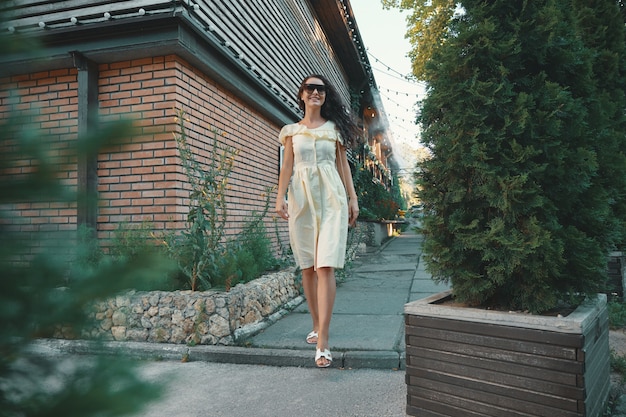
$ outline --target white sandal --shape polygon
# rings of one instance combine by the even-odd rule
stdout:
[[[311,331],[306,337],[306,343],[309,344],[317,344],[318,333],[314,331]],[[313,340],[314,339],[316,340]]]
[[[326,368],[330,366],[332,362],[332,355],[329,349],[324,349],[322,352],[320,349],[316,349],[315,362],[317,367],[320,368]],[[318,360],[323,357],[327,360],[327,363],[323,364],[322,365],[318,364]]]

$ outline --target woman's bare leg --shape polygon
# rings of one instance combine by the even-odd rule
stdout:
[[[317,297],[318,285],[318,277],[313,267],[302,270],[302,282],[305,296],[312,320],[313,327],[313,331],[319,332],[318,295]]]
[[[323,267],[317,269],[317,310],[319,323],[318,332],[318,339],[317,348],[323,351],[329,347],[329,330],[334,304],[336,293],[336,284],[334,268],[327,267]],[[325,365],[328,361],[323,357],[318,360],[318,365]]]

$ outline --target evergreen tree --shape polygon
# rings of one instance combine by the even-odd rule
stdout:
[[[423,163],[418,177],[419,195],[426,207],[424,220],[425,246],[429,269],[437,281],[451,281],[455,295],[459,300],[475,304],[538,312],[552,308],[563,298],[595,292],[602,288],[605,278],[606,254],[619,234],[611,231],[620,229],[612,217],[619,205],[611,205],[607,174],[624,175],[615,134],[618,127],[611,124],[612,116],[596,120],[597,113],[615,104],[615,97],[604,97],[606,103],[596,109],[589,107],[599,86],[594,71],[598,63],[593,45],[584,42],[578,11],[572,2],[481,1],[467,0],[450,21],[446,38],[425,65],[423,77],[430,87],[418,120],[423,126],[423,139],[433,157]],[[606,152],[615,155],[613,163],[606,165],[598,136],[609,145]],[[618,35],[624,28],[611,27]],[[604,130],[609,126],[614,127],[613,134]]]
[[[86,310],[94,300],[110,297],[130,288],[140,289],[153,286],[154,278],[172,270],[172,266],[154,251],[138,254],[132,259],[116,259],[100,256],[93,239],[80,240],[76,230],[64,232],[22,232],[16,227],[24,222],[11,208],[27,203],[77,202],[77,192],[62,182],[58,162],[58,149],[48,146],[46,138],[27,117],[19,117],[17,109],[0,121],[0,263],[2,277],[0,281],[0,417],[54,416],[75,417],[132,415],[158,396],[161,387],[141,380],[130,360],[123,357],[94,356],[87,358],[76,355],[50,356],[31,350],[31,342],[40,337],[50,336],[63,329],[79,336],[87,323]],[[76,155],[97,153],[97,148],[127,134],[128,124],[100,128],[95,135],[73,142],[70,150]],[[15,35],[0,44],[0,54],[15,51],[36,51],[36,45]],[[21,175],[15,174],[23,161],[28,161],[32,169]]]
[[[610,246],[612,242],[618,242],[618,248],[622,249],[626,239],[624,235],[624,223],[626,219],[626,176],[624,170],[626,163],[626,43],[623,16],[619,13],[620,5],[610,0],[573,0],[573,6],[577,14],[581,40],[592,52],[593,93],[588,97],[586,106],[589,112],[588,135],[591,140],[591,145],[598,156],[599,170],[584,198],[586,204],[594,204],[598,201],[608,201],[607,212],[585,220],[587,227],[606,236],[606,244]]]

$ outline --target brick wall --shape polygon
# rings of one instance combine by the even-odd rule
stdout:
[[[44,152],[56,166],[56,174],[64,184],[73,189],[76,185],[77,172],[75,155],[68,149],[77,136],[77,111],[78,107],[77,88],[77,73],[75,69],[61,69],[4,78],[0,78],[0,129],[11,132],[26,123],[34,127],[38,132],[30,137],[31,143],[35,144],[38,151]],[[9,212],[15,216],[15,222],[10,226],[13,230],[24,233],[43,231],[52,235],[55,231],[74,230],[76,226],[76,203],[64,201],[47,201],[42,194],[41,201],[24,200],[0,207],[5,215]],[[16,178],[39,169],[34,160],[15,153],[14,141],[18,138],[14,137],[0,144],[4,168],[0,174],[0,181],[8,176]]]
[[[104,239],[110,238],[121,222],[151,222],[156,230],[183,228],[187,210],[188,187],[173,135],[177,131],[176,110],[184,110],[187,115],[186,129],[189,141],[200,161],[207,161],[210,155],[215,129],[221,144],[239,149],[230,179],[230,189],[227,198],[229,211],[227,234],[237,233],[247,215],[262,209],[265,190],[278,184],[278,126],[267,121],[256,111],[179,57],[173,55],[99,65],[99,105],[102,124],[129,117],[137,129],[131,136],[101,151],[98,157],[98,189],[100,200],[97,220],[99,236]],[[37,127],[51,135],[50,150],[57,153],[64,182],[76,186],[76,160],[64,153],[65,143],[76,138],[77,126],[77,74],[74,68],[9,78],[0,80],[0,120],[5,120],[13,105],[22,112],[38,108]],[[22,228],[74,228],[76,223],[75,204],[40,203],[35,204],[21,204],[15,207],[23,220]],[[7,175],[15,175],[30,169],[28,161],[20,161]],[[271,209],[266,224],[273,237],[274,230]],[[280,232],[286,240],[286,222],[280,221]]]
[[[167,227],[180,228],[183,210],[183,191],[184,176],[179,168],[179,161],[172,133],[176,125],[174,120],[176,96],[175,70],[172,62],[162,57],[100,65],[99,102],[102,123],[131,118],[138,131],[135,136],[122,140],[120,145],[103,149],[98,156],[98,189],[100,200],[98,227],[101,237],[108,238],[121,222],[139,223],[146,221],[152,222],[157,230]]]
[[[177,70],[177,107],[185,110],[189,117],[190,124],[188,131],[192,146],[196,147],[199,156],[207,157],[206,151],[211,149],[213,137],[212,129],[217,130],[221,143],[239,150],[230,179],[231,189],[228,198],[232,214],[229,218],[229,227],[233,232],[237,231],[242,221],[254,211],[258,211],[263,207],[266,188],[276,186],[278,179],[278,149],[279,143],[277,139],[279,127],[268,122],[255,110],[251,108],[182,61],[178,60],[176,64]]]

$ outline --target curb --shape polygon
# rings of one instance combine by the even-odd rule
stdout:
[[[187,362],[206,362],[270,366],[315,368],[313,350],[251,348],[232,346],[209,346],[205,345],[193,346],[151,343],[147,342],[132,342],[73,340],[51,339],[39,339],[32,342],[26,350],[29,354],[53,357],[64,354],[121,356],[141,360],[163,360]],[[393,370],[406,369],[404,352],[400,353],[395,351],[335,351],[332,368],[360,369],[386,369]]]

